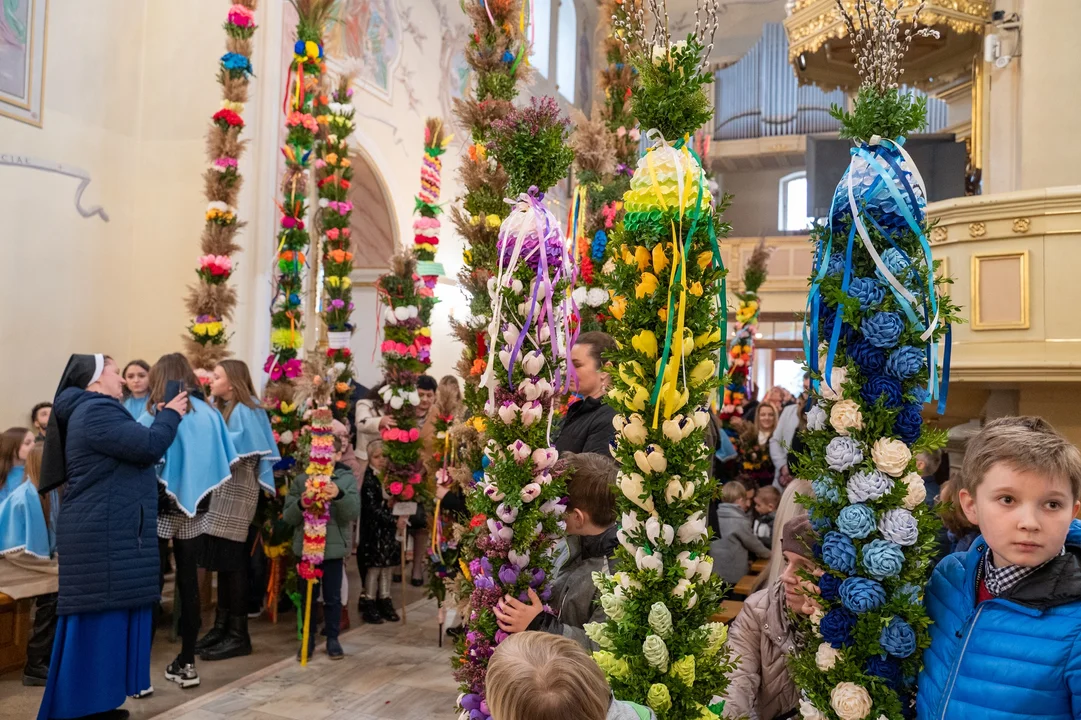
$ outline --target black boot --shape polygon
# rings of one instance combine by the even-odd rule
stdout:
[[[56,610],[58,598],[57,594],[38,596],[35,601],[36,606],[30,639],[27,646],[26,663],[24,667],[23,684],[27,686],[44,686],[47,680],[57,622]]]
[[[392,622],[397,622],[401,620],[395,609],[391,598],[387,597],[388,598],[380,598],[377,602],[379,612],[383,619]]]
[[[204,661],[214,661],[250,655],[253,653],[248,628],[248,619],[246,615],[233,616],[229,615],[227,633],[220,643],[203,651],[200,656]]]
[[[225,639],[230,616],[229,612],[223,609],[219,606],[216,610],[214,625],[204,636],[197,641],[194,648],[197,653],[201,653],[217,645]]]
[[[361,600],[361,612],[365,624],[383,624],[384,621],[374,600],[369,599]]]

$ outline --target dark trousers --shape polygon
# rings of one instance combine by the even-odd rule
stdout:
[[[194,664],[195,656],[195,645],[201,625],[201,606],[198,581],[198,564],[200,538],[185,540],[174,538],[172,542],[175,565],[175,580],[180,607],[179,627],[182,644],[179,657],[181,664]],[[168,540],[159,539],[159,547],[163,558],[167,557]],[[161,586],[164,587],[164,565],[160,576]]]
[[[31,634],[27,648],[27,657],[23,674],[42,679],[47,678],[58,619],[56,612],[58,600],[58,594],[53,593],[39,596],[34,599],[35,609]]]
[[[267,589],[268,574],[267,559],[264,552],[262,543],[259,538],[259,529],[254,526],[250,526],[246,546],[252,550],[249,554],[247,608],[247,613],[259,613],[262,608]]]
[[[329,638],[337,638],[340,633],[342,608],[341,593],[344,570],[342,559],[324,559],[321,566],[323,573],[321,580],[313,588],[313,599],[317,597],[322,593],[323,602],[324,624],[323,635]],[[314,628],[310,636],[314,636]],[[309,643],[314,646],[314,640]]]

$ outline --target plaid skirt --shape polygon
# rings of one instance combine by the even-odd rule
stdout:
[[[207,520],[207,513],[197,513],[196,516],[190,518],[180,511],[174,510],[158,513],[157,534],[160,539],[174,539],[189,540],[197,538],[206,532]]]
[[[255,515],[261,490],[258,480],[259,455],[249,455],[241,458],[232,468],[232,476],[213,491],[208,512],[205,533],[209,536],[242,543],[247,540],[249,527]]]

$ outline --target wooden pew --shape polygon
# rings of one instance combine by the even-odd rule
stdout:
[[[33,598],[25,598],[16,600],[0,592],[0,674],[23,668],[26,661],[26,652],[30,631],[30,614]]]
[[[753,588],[757,580],[758,575],[746,575],[739,580],[733,588],[732,592],[735,597],[745,598],[753,592]]]
[[[730,624],[742,609],[743,603],[739,601],[731,600],[723,600],[720,611],[709,618],[713,622],[720,622],[726,624]]]
[[[751,563],[750,572],[751,575],[758,575],[766,569],[769,563],[769,559],[756,559]]]

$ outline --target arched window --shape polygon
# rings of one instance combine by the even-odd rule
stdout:
[[[809,230],[813,223],[813,217],[808,216],[807,211],[808,190],[806,172],[798,171],[782,177],[779,184],[778,223],[778,230],[788,232],[799,232]]]
[[[576,75],[578,35],[575,0],[560,0],[559,7],[556,64],[556,81],[559,92],[569,101],[573,103],[575,99],[575,81]]]
[[[529,58],[530,63],[542,77],[547,78],[549,74],[551,23],[551,0],[534,0],[533,4],[532,30],[533,35]]]

